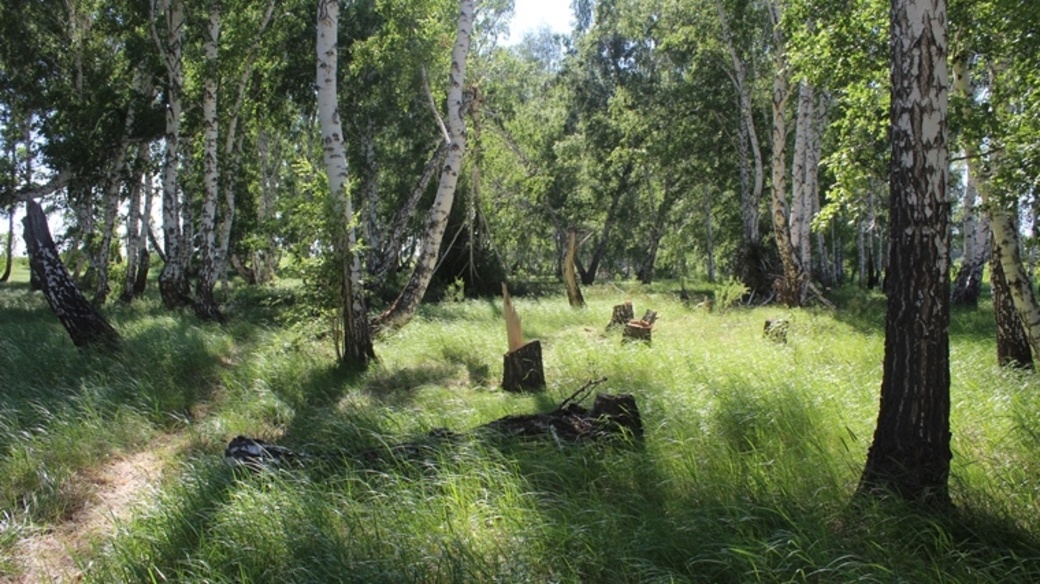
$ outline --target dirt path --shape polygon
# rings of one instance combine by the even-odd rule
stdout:
[[[67,521],[46,532],[23,539],[15,546],[15,561],[21,568],[21,574],[12,578],[0,576],[0,584],[30,584],[56,582],[77,582],[80,574],[73,557],[88,550],[92,539],[110,532],[116,522],[128,518],[136,503],[158,485],[165,467],[187,442],[183,437],[166,435],[138,452],[117,457],[86,475],[93,492],[88,502]]]

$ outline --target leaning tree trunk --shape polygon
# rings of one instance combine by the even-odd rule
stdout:
[[[891,232],[884,366],[877,426],[857,492],[862,495],[882,496],[891,495],[928,507],[941,508],[951,505],[948,487],[950,459],[949,287],[950,204],[947,196],[948,158],[946,139],[947,86],[945,1],[891,0],[892,62],[890,211]]]
[[[26,200],[27,212],[23,220],[24,234],[32,272],[53,311],[67,331],[76,347],[99,346],[110,350],[117,349],[120,344],[120,336],[116,331],[85,298],[79,291],[62,262],[50,234],[45,215],[40,205],[32,200]]]
[[[317,91],[319,118],[322,133],[323,155],[329,182],[330,193],[337,220],[334,248],[341,266],[341,315],[343,323],[343,352],[340,357],[344,365],[365,368],[375,357],[367,319],[367,310],[363,287],[361,261],[356,249],[356,236],[352,204],[347,192],[348,169],[337,95],[339,1],[335,0],[319,0],[317,14]]]
[[[419,257],[408,282],[390,307],[376,319],[376,326],[402,326],[411,318],[425,294],[434,272],[441,242],[451,210],[466,144],[466,127],[463,118],[463,87],[465,80],[466,60],[470,47],[475,9],[474,0],[460,0],[460,7],[455,44],[453,48],[447,103],[448,108],[447,128],[451,141],[435,199],[429,215]]]
[[[1025,369],[1033,369],[1033,364],[1030,343],[1017,310],[1000,261],[1001,251],[997,243],[992,242],[993,249],[990,255],[991,280],[996,330],[997,363],[1002,367],[1015,367]]]
[[[182,213],[178,182],[180,131],[183,103],[183,31],[185,20],[184,0],[158,0],[155,7],[162,10],[165,23],[165,39],[161,39],[154,29],[153,36],[163,58],[166,70],[165,148],[163,166],[163,185],[162,208],[164,243],[164,266],[159,278],[160,293],[164,304],[168,309],[192,305],[186,270],[182,259],[185,255],[181,248],[189,241],[182,232],[181,217]]]
[[[369,266],[370,283],[373,288],[380,286],[397,268],[408,221],[414,214],[420,200],[425,192],[437,169],[443,168],[449,151],[448,145],[442,141],[437,147],[428,161],[417,183],[413,188],[408,198],[395,214],[389,225],[382,233],[381,246],[374,260]]]

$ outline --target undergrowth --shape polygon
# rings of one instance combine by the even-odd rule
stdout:
[[[733,307],[721,314],[706,303],[685,304],[674,285],[609,284],[585,289],[587,308],[574,311],[561,295],[515,298],[526,339],[541,340],[548,386],[544,393],[516,395],[499,390],[506,339],[499,301],[469,300],[423,306],[410,325],[375,340],[379,361],[363,374],[340,371],[320,322],[284,328],[275,312],[288,293],[239,297],[235,323],[223,328],[164,311],[154,300],[107,311],[127,342],[122,355],[99,355],[74,349],[40,300],[23,289],[0,288],[0,447],[1,551],[32,530],[59,523],[88,495],[77,491],[76,474],[113,452],[141,448],[163,432],[186,432],[193,438],[175,473],[155,498],[81,559],[85,581],[335,582],[1039,582],[1040,405],[1035,375],[995,368],[990,307],[955,313],[951,334],[953,461],[951,489],[958,511],[936,517],[889,501],[850,504],[877,417],[883,346],[884,299],[843,290],[838,310]],[[573,446],[552,441],[491,440],[466,431],[504,415],[548,411],[588,380],[607,377],[596,391],[634,394],[646,431],[645,441]],[[254,473],[238,471],[222,462],[222,447],[236,433],[262,437],[314,456],[300,469]],[[623,343],[619,331],[606,331],[612,305],[626,301],[660,313],[651,344]],[[421,459],[369,461],[362,454],[425,435],[440,426],[465,434]],[[763,338],[763,322],[771,317],[790,321],[786,344]],[[251,320],[250,303],[260,305],[262,316]]]

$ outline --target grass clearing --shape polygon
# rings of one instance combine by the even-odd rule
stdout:
[[[81,558],[84,581],[599,582],[800,582],[862,581],[1029,582],[1040,580],[1038,494],[1040,490],[1040,402],[1035,375],[995,368],[990,310],[956,311],[951,329],[953,468],[951,487],[959,512],[949,517],[924,516],[894,503],[849,507],[876,421],[883,351],[883,298],[842,290],[839,311],[760,308],[713,312],[681,303],[674,287],[609,284],[586,289],[587,308],[573,311],[562,297],[516,298],[526,337],[542,341],[548,389],[542,394],[514,395],[498,390],[506,341],[500,302],[470,301],[425,306],[406,328],[376,340],[380,362],[362,375],[336,369],[330,344],[266,318],[250,322],[248,304],[238,308],[243,319],[223,328],[164,311],[153,301],[108,310],[127,342],[124,354],[114,358],[75,350],[40,299],[19,288],[0,288],[0,385],[0,497],[4,511],[0,550],[9,550],[30,531],[60,523],[87,495],[77,477],[113,452],[144,447],[152,437],[171,430],[190,436],[189,445],[157,498]],[[634,394],[647,432],[644,444],[575,446],[469,437],[422,460],[370,465],[357,462],[358,453],[418,437],[439,426],[462,432],[504,415],[549,410],[585,382],[607,376],[597,391]],[[228,439],[238,433],[271,439],[320,458],[303,469],[250,475],[227,467],[220,456]],[[622,343],[618,331],[605,331],[613,305],[627,300],[660,313],[652,344]],[[786,345],[762,338],[763,322],[779,316],[790,321]]]

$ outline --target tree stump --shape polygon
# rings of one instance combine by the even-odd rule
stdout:
[[[787,340],[787,334],[789,326],[789,321],[777,318],[778,319],[769,319],[765,321],[764,329],[763,333],[764,337],[775,342],[786,344]]]
[[[623,341],[643,341],[650,343],[652,339],[652,324],[646,323],[645,321],[633,319],[626,323],[623,335]]]
[[[613,308],[613,312],[612,317],[606,328],[609,330],[618,326],[623,326],[629,321],[634,319],[634,310],[631,302],[626,302],[623,304],[615,305]]]
[[[545,388],[545,382],[541,348],[539,340],[534,340],[517,349],[504,354],[503,389],[514,392],[527,391],[538,391]]]

